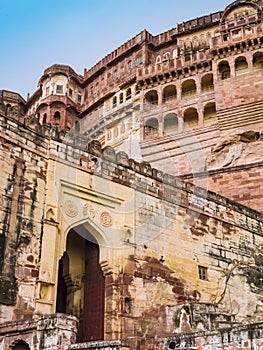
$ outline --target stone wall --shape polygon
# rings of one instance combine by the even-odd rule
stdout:
[[[224,169],[213,170],[206,172],[194,174],[195,178],[193,180],[193,175],[183,176],[182,179],[190,182],[194,181],[195,182],[202,181],[207,184],[207,187],[212,191],[229,198],[244,205],[254,209],[262,213],[263,212],[262,191],[262,186],[263,166],[261,162],[255,164],[232,167]]]
[[[22,342],[30,347],[30,349],[39,350],[45,349],[60,350],[68,348],[68,346],[75,343],[78,323],[76,319],[72,316],[66,315],[54,314],[42,317],[41,317],[26,321],[20,322],[5,323],[0,326],[0,349],[6,350],[12,349],[17,343]]]
[[[1,251],[0,264],[1,271],[0,296],[2,321],[30,319],[34,313],[35,282],[38,276],[43,212],[45,200],[46,170],[47,163],[46,159],[48,143],[44,137],[29,130],[26,126],[14,119],[0,115],[0,147],[1,151],[0,160],[1,173],[0,186],[1,219],[0,230]]]
[[[147,163],[138,163],[131,159],[123,152],[116,152],[110,147],[102,148],[96,140],[85,146],[85,138],[72,135],[62,143],[43,130],[41,134],[13,119],[1,116],[2,164],[5,174],[2,178],[3,216],[8,218],[6,226],[1,226],[4,237],[3,280],[15,276],[16,283],[11,301],[6,302],[6,285],[2,287],[2,322],[13,321],[32,321],[36,316],[54,313],[57,288],[58,261],[67,248],[67,235],[70,229],[83,224],[100,244],[100,262],[105,278],[105,336],[106,340],[134,338],[134,343],[142,349],[175,332],[186,333],[202,329],[209,330],[231,324],[232,326],[245,322],[258,322],[262,320],[262,234],[262,215],[249,208],[153,168]],[[60,334],[60,330],[45,341],[57,344]],[[77,310],[80,299],[76,297],[72,310]],[[18,331],[11,340],[19,339]],[[55,321],[54,332],[58,329]],[[13,265],[7,264],[11,258]],[[66,335],[67,342],[70,336]]]

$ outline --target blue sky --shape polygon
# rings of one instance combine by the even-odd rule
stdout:
[[[180,22],[224,9],[231,1],[221,0],[183,0],[74,0],[0,0],[0,88],[18,92],[25,98],[28,92],[32,93],[36,90],[38,81],[45,68],[55,63],[69,64],[78,73],[82,74],[85,67],[89,68],[110,52],[131,38],[144,29],[155,35],[174,27]]]

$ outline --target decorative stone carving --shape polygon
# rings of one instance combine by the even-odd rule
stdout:
[[[98,140],[95,140],[91,141],[88,145],[88,153],[89,153],[98,157],[102,156],[101,155],[101,145],[99,141]]]
[[[116,156],[115,151],[112,147],[108,146],[103,149],[102,158],[112,162],[116,163]]]
[[[116,157],[117,163],[121,165],[126,166],[128,167],[129,165],[129,160],[128,155],[123,151],[121,151],[117,153]]]
[[[69,200],[67,200],[64,204],[64,210],[67,216],[72,217],[76,217],[78,214],[78,209],[76,205],[73,201]]]
[[[151,166],[150,164],[146,162],[142,162],[141,164],[140,162],[140,171],[144,174],[151,176],[152,176],[152,171]]]
[[[92,218],[96,217],[95,216],[95,210],[90,203],[85,203],[83,207],[83,214],[84,216],[88,216]]]
[[[103,226],[107,227],[112,226],[113,222],[112,218],[110,214],[110,213],[104,211],[104,212],[101,213],[100,217],[100,221]]]

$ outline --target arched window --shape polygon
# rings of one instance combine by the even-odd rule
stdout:
[[[184,113],[184,131],[191,130],[198,128],[199,122],[198,117],[198,113],[196,108],[188,108]]]
[[[211,103],[206,104],[204,108],[204,126],[208,126],[217,123],[216,108],[216,106],[214,102],[209,102]]]
[[[113,108],[117,106],[117,97],[115,96],[114,95],[113,100],[112,106]]]
[[[214,89],[213,74],[206,74],[208,75],[204,75],[201,80],[201,90],[202,92],[206,92],[213,91]]]
[[[182,97],[185,98],[190,97],[196,94],[196,84],[194,79],[190,79],[185,81],[182,83]]]
[[[151,118],[145,122],[144,132],[144,136],[147,138],[149,138],[154,137],[158,135],[159,124],[157,119],[155,118]]]
[[[110,140],[112,137],[112,132],[113,131],[109,130],[107,132],[107,140]]]
[[[166,52],[163,56],[163,61],[166,61],[170,59],[170,52]]]
[[[263,70],[263,52],[256,52],[253,56],[253,67],[255,71],[262,70]]]
[[[7,116],[11,107],[10,103],[9,105],[8,103],[5,107],[5,113]]]
[[[150,90],[152,91],[148,91],[145,95],[145,103],[148,104],[153,105],[157,105],[158,103],[158,95],[156,90]]]
[[[58,111],[57,110],[54,114],[54,122],[55,124],[59,124],[60,120],[60,112]]]
[[[168,113],[164,118],[164,133],[165,135],[169,135],[173,134],[178,133],[178,118],[176,114],[174,113]]]
[[[125,124],[122,122],[120,125],[120,133],[123,134],[125,133]]]
[[[123,103],[123,93],[120,93],[120,97],[119,98],[120,104]]]
[[[42,124],[46,124],[47,122],[47,114],[45,113],[43,117]]]
[[[167,103],[175,100],[177,96],[177,94],[176,87],[173,85],[169,85],[165,87],[163,91],[163,103]]]
[[[173,51],[173,59],[174,59],[178,58],[179,54],[178,56],[178,50],[176,47]]]
[[[218,66],[219,79],[220,78],[222,80],[230,78],[231,74],[229,63],[226,61],[221,61]]]
[[[246,58],[243,56],[238,56],[240,57],[236,58],[235,63],[235,72],[236,76],[243,74],[247,72],[248,72],[248,64]]]
[[[160,64],[162,61],[162,59],[160,55],[159,54],[156,58],[156,64]]]
[[[113,128],[113,137],[116,138],[119,136],[119,130],[117,126]]]
[[[128,88],[126,91],[126,100],[129,100],[130,99],[132,95],[131,90],[131,88]]]

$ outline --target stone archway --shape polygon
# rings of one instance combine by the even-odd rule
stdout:
[[[30,350],[30,348],[26,342],[22,341],[18,341],[12,348],[12,350]]]
[[[96,239],[87,229],[84,225],[79,225],[68,231],[67,239],[66,250],[60,260],[59,265],[57,291],[56,311],[69,314],[78,317],[80,322],[79,326],[78,341],[82,341],[103,340],[104,336],[104,315],[105,293],[105,280],[99,262],[100,248]]]

